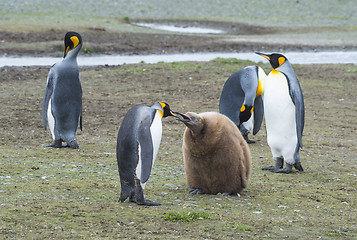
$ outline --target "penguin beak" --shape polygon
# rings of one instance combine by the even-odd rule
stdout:
[[[257,54],[265,58],[269,61],[270,61],[270,57],[266,54],[259,52],[254,52]]]
[[[191,120],[191,118],[187,115],[183,114],[179,112],[174,112],[173,110],[174,115],[175,113],[176,119],[177,120],[183,122],[190,122]],[[178,117],[180,116],[183,118]]]

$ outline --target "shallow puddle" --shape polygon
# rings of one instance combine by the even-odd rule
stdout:
[[[133,25],[155,29],[173,32],[186,33],[205,34],[221,34],[225,33],[225,31],[218,29],[209,28],[197,27],[184,26],[174,25],[165,24],[153,23],[142,23],[138,22],[140,23],[134,23]]]
[[[249,60],[255,62],[268,62],[265,59],[252,52],[246,53],[225,53],[216,52],[212,53],[185,53],[171,54],[135,55],[111,55],[89,56],[78,56],[78,64],[82,66],[112,65],[131,64],[143,62],[147,63],[170,62],[195,61],[210,61],[216,58],[234,58],[242,60]],[[283,53],[289,60],[293,64],[357,64],[357,51],[347,51],[345,52],[289,52]],[[63,58],[43,57],[0,57],[0,67],[9,66],[50,66]]]

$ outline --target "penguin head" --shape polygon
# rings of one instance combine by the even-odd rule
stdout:
[[[77,47],[81,48],[82,44],[82,39],[79,33],[75,32],[68,32],[65,36],[64,42],[65,44],[65,48],[64,57],[66,57],[69,51],[70,51],[76,48]]]
[[[159,111],[162,117],[165,117],[172,116],[176,117],[175,113],[171,110],[169,104],[164,102],[158,102],[151,106],[154,108]]]
[[[260,55],[268,60],[273,68],[275,69],[279,67],[284,64],[287,60],[287,58],[281,54],[277,53],[269,54],[265,54],[260,52],[256,52],[256,54]]]
[[[198,135],[202,130],[204,127],[203,119],[202,118],[199,114],[192,112],[187,112],[186,114],[178,113],[180,112],[175,112],[176,114],[181,116],[182,118],[177,117],[177,120],[183,122],[186,126],[186,127],[190,129],[194,135]]]

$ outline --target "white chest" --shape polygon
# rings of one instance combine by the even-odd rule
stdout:
[[[286,77],[282,73],[275,71],[275,73],[270,73],[267,78],[265,85],[264,98],[264,112],[267,131],[267,136],[269,145],[276,143],[279,145],[286,143],[290,141],[289,139],[294,142],[296,141],[296,135],[295,106],[290,96],[289,91],[288,83]]]
[[[153,148],[153,164],[154,162],[161,142],[162,132],[162,118],[159,112],[156,112],[154,119],[150,128],[151,136],[152,136]]]

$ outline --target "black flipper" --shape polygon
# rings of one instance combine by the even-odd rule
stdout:
[[[256,135],[259,131],[263,120],[264,112],[263,100],[262,95],[260,95],[255,99],[254,106],[254,120],[253,135]]]
[[[294,72],[293,71],[294,74],[288,74],[293,76],[289,76],[283,72],[286,77],[288,81],[289,91],[290,96],[295,106],[296,127],[298,140],[298,147],[301,148],[303,147],[302,140],[302,136],[304,125],[305,112],[304,101],[302,92],[301,87],[298,80]]]
[[[139,128],[138,143],[139,141],[140,149],[141,153],[140,154],[142,167],[141,165],[141,176],[137,177],[140,178],[141,183],[145,183],[148,179],[150,175],[153,164],[153,151],[154,153],[152,138],[151,134],[150,129],[151,124],[155,115],[154,111],[153,116],[149,115],[143,119]]]

